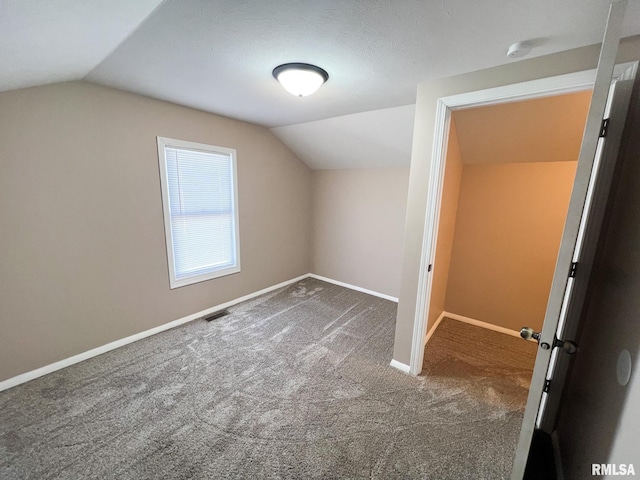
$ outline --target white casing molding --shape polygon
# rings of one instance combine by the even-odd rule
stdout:
[[[593,87],[596,70],[588,70],[525,82],[458,94],[439,98],[437,102],[434,135],[430,171],[427,180],[429,188],[422,241],[416,307],[414,316],[410,365],[412,375],[418,375],[421,371],[424,353],[425,340],[427,332],[427,313],[429,309],[433,275],[428,266],[434,264],[441,201],[449,130],[452,112],[458,109],[505,103],[587,90]]]

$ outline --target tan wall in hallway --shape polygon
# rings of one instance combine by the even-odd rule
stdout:
[[[311,171],[266,128],[83,82],[74,82],[0,93],[0,219],[0,381],[5,379],[183,317],[309,272],[310,254]],[[240,235],[242,272],[171,290],[169,284],[156,141],[157,135],[237,149]]]
[[[453,243],[463,167],[460,152],[457,131],[452,118],[450,129],[447,150],[447,154],[443,187],[434,267],[433,272],[432,288],[429,306],[427,333],[439,316],[445,309],[445,303]]]
[[[446,311],[466,316],[513,330],[526,326],[539,330],[542,326],[559,246],[577,165],[576,161],[507,164],[465,165],[463,171],[445,306]]]
[[[313,273],[391,296],[397,298],[399,291],[404,221],[406,210],[409,171],[408,167],[397,168],[327,170],[313,171]]]

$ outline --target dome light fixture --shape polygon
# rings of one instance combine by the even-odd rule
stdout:
[[[329,78],[328,73],[323,69],[314,65],[303,63],[288,63],[277,66],[272,73],[286,91],[293,95],[301,97],[310,95],[320,88]]]

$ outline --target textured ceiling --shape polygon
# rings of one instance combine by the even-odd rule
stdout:
[[[535,45],[531,57],[601,42],[608,9],[607,0],[296,0],[166,0],[133,35],[88,75],[88,80],[271,127],[300,123],[354,113],[415,103],[416,85],[421,81],[485,68],[512,61],[505,56],[508,45],[519,40],[531,40]],[[311,97],[298,98],[286,93],[270,75],[274,67],[285,62],[304,62],[316,64],[327,70],[330,76],[329,82]],[[640,1],[631,1],[624,34],[640,33]]]
[[[116,48],[160,4],[160,0],[0,0],[0,91],[58,82],[81,79]]]
[[[509,44],[523,39],[535,45],[528,58],[601,42],[609,2],[605,0],[134,0],[0,0],[0,91],[62,81],[83,79],[108,86],[271,127],[291,126],[272,130],[314,168],[346,168],[408,164],[413,123],[411,116],[418,82],[513,62],[505,56]],[[299,99],[285,92],[270,75],[273,67],[286,62],[312,62],[329,71],[330,79],[315,95]],[[640,34],[640,0],[630,0],[622,36]]]
[[[488,106],[455,111],[453,115],[463,164],[479,164],[496,163],[577,161],[590,102],[591,90],[584,92]]]

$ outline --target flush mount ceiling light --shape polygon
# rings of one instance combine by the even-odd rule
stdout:
[[[329,76],[325,70],[316,66],[304,63],[287,63],[277,67],[272,71],[273,75],[288,92],[296,96],[307,96],[315,92],[324,83],[328,80]]]

